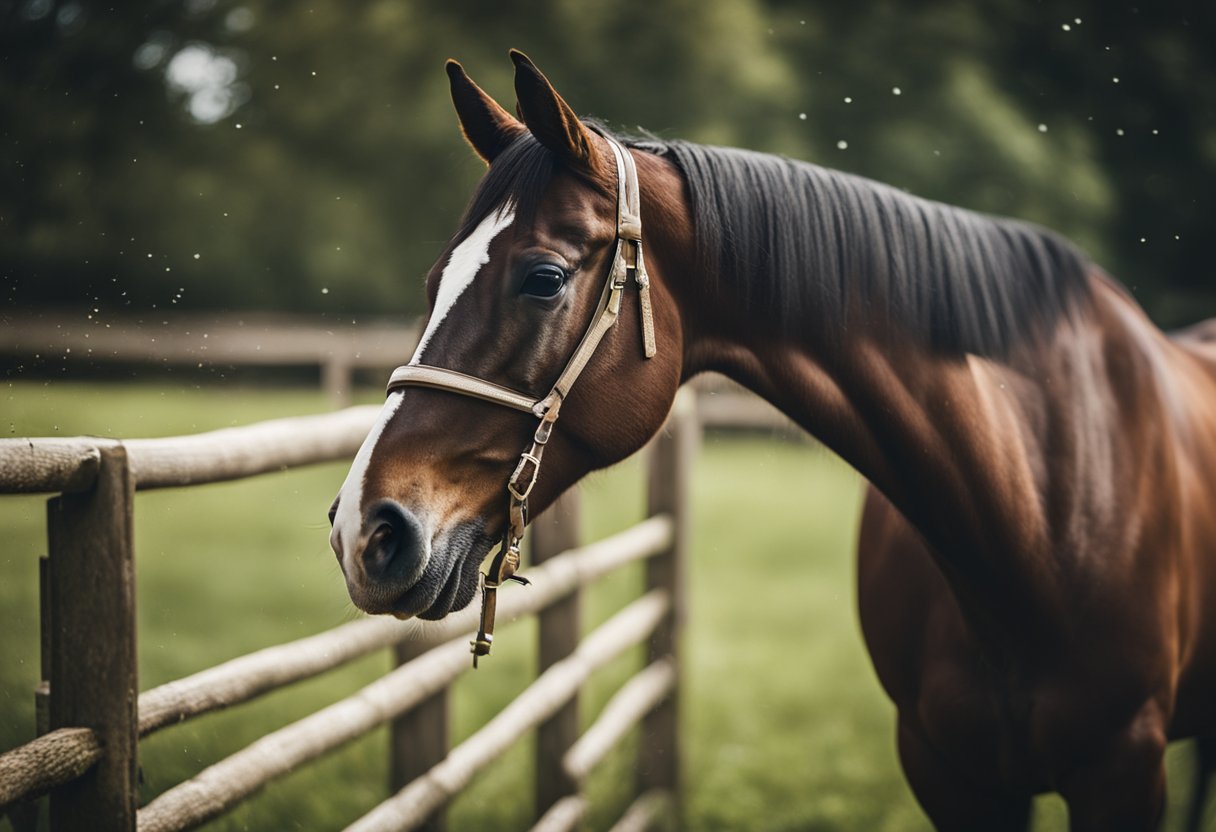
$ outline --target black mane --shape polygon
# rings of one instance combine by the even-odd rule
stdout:
[[[874,181],[777,156],[673,141],[658,145],[681,168],[689,185],[699,250],[708,257],[702,266],[752,311],[770,310],[783,331],[794,332],[812,327],[838,332],[851,305],[861,303],[871,315],[879,315],[939,350],[1000,356],[1023,337],[1050,330],[1088,290],[1089,259],[1065,239],[1031,224],[989,216],[912,196]]]
[[[913,196],[874,181],[787,158],[748,151],[648,138],[623,140],[631,146],[668,157],[682,170],[690,191],[701,271],[714,290],[727,293],[732,302],[787,334],[841,332],[850,310],[859,308],[938,350],[1000,357],[1025,339],[1049,332],[1088,295],[1089,258],[1075,246],[1050,231],[1028,223],[985,215]],[[512,199],[521,220],[533,215],[556,164],[554,157],[527,134],[497,158],[469,206],[463,227],[470,229],[506,198]]]

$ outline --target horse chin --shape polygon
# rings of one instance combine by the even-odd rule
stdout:
[[[476,595],[480,585],[480,564],[493,547],[495,540],[483,534],[479,524],[462,524],[437,541],[422,577],[393,604],[391,615],[403,620],[415,617],[427,620],[438,620],[467,607]]]

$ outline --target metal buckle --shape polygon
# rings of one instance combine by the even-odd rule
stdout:
[[[538,476],[540,461],[538,457],[529,452],[524,452],[521,456],[516,468],[509,481],[507,487],[512,497],[521,502],[526,501],[535,485]],[[517,486],[518,481],[524,476],[526,466],[531,463],[531,472],[526,487],[521,491]]]

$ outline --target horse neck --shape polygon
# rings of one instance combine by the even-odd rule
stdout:
[[[1154,329],[1144,320],[1139,334],[1116,308],[1128,303],[1096,277],[1094,307],[1059,325],[1049,344],[1022,349],[1007,362],[943,354],[852,320],[842,349],[823,349],[821,338],[762,335],[727,323],[732,312],[703,298],[684,314],[709,325],[686,324],[688,375],[703,370],[721,371],[763,396],[856,468],[920,530],[966,608],[972,598],[987,616],[1001,617],[1000,603],[1022,623],[1031,609],[1047,624],[1068,602],[1069,587],[1061,584],[1061,557],[1083,563],[1093,542],[1122,534],[1135,511],[1112,485],[1143,474],[1159,446],[1144,430],[1158,416],[1146,391],[1153,385],[1142,339],[1155,349]]]

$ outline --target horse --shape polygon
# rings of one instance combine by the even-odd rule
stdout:
[[[470,604],[480,589],[480,563],[499,545],[485,580],[479,654],[490,648],[494,588],[514,575],[528,505],[541,510],[581,477],[635,453],[661,428],[679,386],[701,372],[722,372],[768,400],[853,466],[870,483],[859,531],[857,585],[862,632],[878,678],[896,708],[898,754],[908,785],[931,822],[940,830],[1026,829],[1034,795],[1055,791],[1065,800],[1072,830],[1153,830],[1164,812],[1166,743],[1179,738],[1216,736],[1216,322],[1167,337],[1124,289],[1070,242],[1041,227],[925,200],[859,177],[782,157],[645,136],[625,139],[576,114],[530,59],[512,50],[518,117],[485,93],[454,60],[446,68],[463,137],[488,166],[456,233],[425,279],[431,312],[415,353],[402,368],[330,511],[331,541],[353,603],[369,613],[436,619]]]

